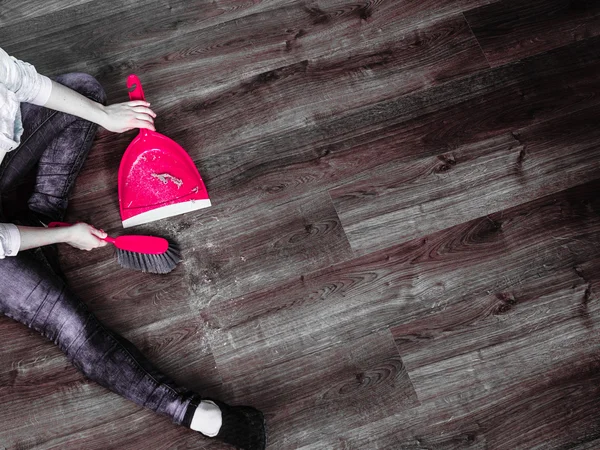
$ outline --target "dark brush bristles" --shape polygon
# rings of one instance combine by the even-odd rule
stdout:
[[[166,252],[162,254],[147,254],[132,252],[116,248],[117,262],[123,267],[149,273],[165,274],[171,272],[182,259],[179,248],[177,245],[169,241],[169,246]]]

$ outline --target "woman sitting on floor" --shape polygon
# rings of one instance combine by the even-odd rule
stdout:
[[[50,221],[62,221],[65,213],[69,194],[92,144],[98,124],[110,131],[120,133],[136,128],[154,129],[153,122],[155,115],[147,102],[135,101],[105,106],[106,98],[103,89],[93,77],[83,73],[70,73],[50,79],[37,73],[33,66],[11,57],[0,47],[0,194],[13,186],[38,164],[35,189],[28,201],[29,217],[21,219],[20,224],[0,223],[0,309],[1,313],[36,330],[54,342],[84,375],[105,387],[140,405],[169,416],[176,423],[244,449],[263,449],[265,445],[265,428],[263,414],[251,407],[227,405],[219,401],[206,399],[176,384],[153,366],[130,342],[102,325],[86,306],[66,285],[60,273],[51,269],[57,267],[55,243],[66,243],[79,249],[88,250],[106,245],[104,232],[84,223],[65,228],[45,228]],[[5,222],[4,217],[0,208],[0,222]]]

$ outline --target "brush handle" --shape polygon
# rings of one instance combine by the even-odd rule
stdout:
[[[98,238],[115,245],[119,249],[132,252],[146,254],[162,254],[168,251],[169,245],[168,241],[163,238],[153,236],[137,235],[126,235],[115,238],[108,236],[105,238]],[[60,227],[70,227],[72,224],[64,222],[50,222],[48,225],[49,228]]]

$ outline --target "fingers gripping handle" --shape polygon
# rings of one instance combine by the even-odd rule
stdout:
[[[134,101],[135,100],[140,100],[145,101],[145,98],[140,79],[134,74],[130,74],[127,79],[127,86],[130,100]]]
[[[127,79],[127,86],[129,94],[130,101],[140,100],[145,101],[145,96],[142,87],[140,79],[134,74],[130,74]],[[141,128],[139,133],[143,136],[147,136],[149,134],[149,130],[145,128]]]

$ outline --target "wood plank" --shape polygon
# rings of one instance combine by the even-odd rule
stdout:
[[[30,45],[37,39],[50,37],[68,41],[67,37],[86,35],[94,38],[88,42],[80,42],[78,46],[71,46],[71,58],[65,59],[62,63],[75,61],[79,62],[94,59],[105,52],[134,48],[178,36],[178,37],[245,16],[287,6],[291,3],[285,0],[268,1],[260,0],[249,2],[234,0],[200,1],[188,2],[180,0],[172,0],[167,3],[150,0],[106,0],[102,2],[95,2],[88,0],[69,0],[51,8],[34,0],[14,3],[3,9],[0,18],[0,22],[6,35],[11,37],[9,45],[17,45],[22,49],[31,49]],[[38,57],[51,49],[59,51],[60,47],[54,39],[48,46],[38,52]],[[88,57],[84,57],[86,50],[94,50]],[[102,28],[95,29],[93,23]],[[23,28],[30,33],[23,33]]]
[[[426,351],[422,351],[423,347],[415,345],[409,349],[401,345],[400,350],[406,362],[406,366],[421,402],[434,401],[457,402],[464,406],[467,400],[473,402],[480,397],[505,395],[504,389],[525,388],[534,383],[534,379],[545,375],[551,380],[553,374],[569,373],[568,366],[578,361],[582,364],[588,364],[595,350],[598,318],[598,304],[586,305],[588,328],[584,324],[580,311],[585,292],[585,286],[580,285],[572,287],[567,284],[554,289],[550,294],[541,296],[528,304],[505,304],[491,314],[481,314],[477,320],[469,320],[443,330],[439,336],[432,337]],[[472,339],[485,335],[485,339],[472,350],[468,348],[474,342],[468,342],[464,347],[457,342],[462,331]],[[399,343],[407,342],[404,330],[393,329]],[[435,353],[439,349],[445,351],[445,344],[455,348],[444,356]],[[496,340],[495,330],[506,335]],[[457,317],[451,309],[446,315]],[[467,333],[466,329],[473,329],[473,337]],[[431,325],[436,321],[435,317],[430,320]],[[487,329],[483,334],[480,329]]]
[[[392,449],[418,442],[420,446],[440,448],[496,448],[500,449],[527,448],[571,448],[573,441],[568,437],[574,433],[581,436],[581,448],[588,448],[586,441],[597,441],[600,431],[595,419],[594,406],[600,394],[597,382],[600,372],[596,357],[599,302],[586,302],[587,318],[581,315],[587,283],[572,267],[559,273],[556,283],[552,277],[536,278],[515,284],[514,291],[505,292],[501,303],[482,312],[475,304],[473,315],[481,318],[465,324],[469,312],[458,312],[449,307],[424,316],[422,320],[394,328],[393,333],[403,330],[396,342],[411,374],[411,367],[422,367],[428,374],[418,378],[432,389],[419,396],[421,404],[411,409],[347,432],[323,445],[330,448],[357,449],[363,448]],[[456,355],[471,368],[454,372],[449,366],[455,357],[450,355]],[[429,383],[435,366],[444,368],[437,374],[440,378]],[[446,322],[434,331],[427,324]],[[404,332],[414,327],[414,333],[406,340]],[[503,353],[492,362],[488,355]],[[554,347],[552,358],[544,353]],[[453,382],[464,383],[464,388],[457,387]],[[591,265],[598,265],[598,258]]]
[[[11,336],[5,340],[0,351],[0,357],[3,363],[0,369],[0,388],[3,396],[12,389],[17,389],[21,392],[39,392],[42,388],[49,391],[62,388],[80,382],[82,377],[66,359],[61,351],[36,332],[21,324],[4,316],[0,316],[0,332],[2,336]]]
[[[188,285],[184,267],[179,267],[166,276],[150,275],[129,269],[124,269],[119,266],[112,253],[113,249],[84,253],[71,248],[63,247],[62,255],[71,255],[73,263],[79,261],[80,266],[75,269],[69,269],[67,264],[65,268],[71,290],[82,299],[102,322],[122,333],[153,323],[159,322],[169,317],[189,317],[191,310],[187,301],[191,291]],[[68,257],[61,257],[62,262]]]
[[[552,327],[567,320],[579,320],[584,327],[593,327],[595,321],[588,309],[589,299],[586,300],[589,285],[580,277],[572,267],[556,268],[550,273],[542,273],[536,266],[529,276],[523,276],[506,291],[485,293],[474,297],[466,295],[465,300],[446,306],[446,302],[442,300],[442,307],[413,320],[393,327],[392,331],[401,354],[411,356],[409,365],[410,369],[440,362],[455,355],[462,355],[518,338],[523,338],[544,328]]]
[[[596,434],[589,434],[580,439],[577,443],[573,444],[572,449],[577,450],[592,450],[596,448],[600,445],[600,437]]]
[[[103,418],[122,419],[135,412],[139,407],[95,384],[81,379],[69,384],[56,391],[48,390],[43,395],[41,390],[36,391],[31,389],[25,390],[15,388],[8,391],[3,386],[2,391],[3,404],[12,405],[11,409],[2,408],[1,414],[3,426],[0,432],[0,442],[14,448],[23,447],[28,448],[33,447],[57,436],[84,430]],[[82,414],[83,406],[88,404],[87,414]],[[14,411],[27,411],[27,414],[15,414]],[[118,403],[122,403],[123,407],[118,407]],[[106,411],[111,411],[110,415],[106,415]],[[93,397],[94,401],[90,402]]]
[[[524,2],[516,0],[503,0],[498,2],[477,8],[464,13],[488,60],[493,67],[498,66],[595,36],[600,35],[600,5],[594,0],[535,0]]]
[[[600,116],[600,108],[594,107],[522,129],[515,129],[509,134],[449,149],[440,148],[437,155],[427,153],[422,157],[400,159],[389,164],[380,166],[359,175],[357,179],[331,191],[332,197],[354,251],[362,254],[434,232],[476,217],[488,214],[595,179],[600,165],[600,134],[595,124]],[[472,127],[480,133],[486,133],[488,123],[460,123],[461,128]],[[494,111],[490,116],[497,117],[498,109],[506,107],[506,103],[489,105]],[[471,120],[479,120],[488,114],[485,110]],[[462,115],[469,115],[470,108],[465,104]]]
[[[531,449],[564,448],[592,449],[600,434],[596,420],[595,405],[600,394],[598,387],[599,375],[597,371],[589,370],[578,376],[560,378],[550,381],[538,389],[533,388],[528,392],[518,391],[493,404],[469,412],[442,401],[435,405],[425,404],[372,423],[347,431],[335,439],[320,443],[325,447],[342,450],[357,450],[365,448],[394,450],[399,448],[480,449]],[[300,448],[306,450],[316,447],[308,445]],[[498,440],[488,440],[488,436],[495,436]],[[581,436],[575,439],[571,436]]]
[[[231,446],[226,445],[202,436],[199,433],[173,426],[167,419],[154,415],[137,414],[121,418],[121,420],[126,421],[128,429],[120,426],[118,421],[91,427],[81,432],[54,438],[33,447],[22,447],[34,450],[55,450],[84,448],[92,450],[111,450],[130,449],[135,450],[149,448],[158,450],[181,449],[191,448],[201,450],[231,450]],[[152,429],[152,433],[147,432]]]
[[[75,6],[89,3],[93,0],[66,0],[56,4],[52,4],[47,2],[41,2],[34,0],[26,0],[18,2],[12,2],[4,1],[1,3],[2,7],[0,10],[0,26],[5,27],[12,24],[29,20],[38,17],[47,15],[60,10],[63,14],[66,9]]]
[[[233,355],[219,352],[219,347],[215,348],[218,366],[223,374],[227,374],[229,386],[234,396],[247,399],[267,413],[273,425],[269,427],[270,445],[275,448],[290,449],[309,443],[320,445],[322,441],[339,435],[340,426],[350,428],[379,419],[414,406],[417,402],[410,381],[404,372],[403,365],[389,331],[371,334],[357,341],[341,341],[333,343],[326,349],[283,364],[273,369],[263,370],[260,376],[252,377],[240,372],[238,359]],[[265,328],[257,332],[265,335],[265,344],[268,340],[269,331]],[[337,412],[341,410],[345,411],[341,417]],[[230,340],[229,345],[236,346],[235,342]]]
[[[13,47],[19,49],[18,57],[33,64],[44,73],[50,75],[83,69],[80,61],[86,61],[85,69],[110,86],[114,85],[105,76],[114,72],[135,70],[141,74],[161,69],[162,73],[153,75],[157,79],[163,79],[170,91],[191,92],[183,87],[183,81],[193,81],[181,73],[192,73],[206,80],[211,80],[200,72],[220,72],[221,83],[227,67],[241,75],[254,75],[283,66],[282,60],[294,63],[304,60],[307,54],[316,55],[316,47],[326,52],[340,45],[328,37],[334,35],[341,36],[350,30],[361,32],[366,28],[371,38],[382,20],[394,19],[398,28],[450,15],[485,4],[494,0],[445,0],[437,2],[436,7],[413,0],[402,5],[386,0],[350,4],[345,0],[323,0],[316,6],[306,6],[290,0],[243,2],[232,0],[189,2],[177,0],[166,5],[147,1],[136,5],[120,0],[112,0],[107,4],[89,3],[29,20],[27,24],[34,33],[22,33],[23,24],[17,23],[0,29],[0,38],[6,51],[12,53]],[[42,37],[49,44],[41,50],[35,41]],[[266,64],[274,57],[279,63]],[[77,38],[82,36],[91,36],[86,40]],[[116,86],[122,86],[124,76]]]
[[[226,352],[239,361],[238,370],[258,364],[266,368],[327,348],[333,336],[337,339],[357,339],[377,329],[411,322],[443,310],[456,308],[458,317],[468,323],[505,305],[502,295],[522,282],[543,277],[548,277],[598,256],[598,237],[600,222],[592,210],[582,214],[579,206],[588,202],[596,206],[594,190],[598,184],[547,197],[485,218],[475,220],[399,246],[311,273],[306,273],[277,288],[258,291],[206,309],[202,314],[210,327],[216,331],[210,337],[217,361]],[[423,340],[427,342],[427,331],[423,330]]]
[[[340,30],[337,42],[325,44],[320,41],[313,41],[308,31],[297,39],[303,41],[297,52],[277,65],[270,65],[271,71],[263,66],[258,74],[248,78],[249,69],[239,83],[230,83],[205,94],[200,98],[183,98],[178,108],[170,108],[169,114],[177,119],[173,132],[180,134],[185,128],[183,123],[193,123],[202,129],[203,152],[207,156],[217,153],[244,143],[250,143],[306,127],[311,127],[351,110],[373,104],[467,75],[488,66],[462,15],[454,15],[422,23],[408,23],[406,27],[398,27],[392,17],[381,14],[377,21],[358,29],[350,23],[346,29]],[[295,96],[293,92],[302,92],[303,96]]]
[[[454,403],[467,413],[503,401],[508,397],[516,398],[536,393],[556,383],[563,385],[564,378],[577,377],[589,370],[593,375],[598,376],[598,365],[594,356],[598,343],[596,330],[587,330],[575,319],[543,330],[539,330],[533,335],[478,350],[471,353],[447,359],[442,364],[434,364],[409,372],[420,400],[432,403],[431,407],[447,402]],[[513,425],[505,424],[505,429],[496,428],[489,430],[487,439],[494,448],[514,448],[520,444],[527,448],[529,443],[538,441],[545,436],[544,442],[548,443],[547,429],[540,429],[540,425],[553,426],[565,419],[565,411],[553,411],[554,415],[543,415],[548,425],[538,419],[545,411],[541,408],[534,414],[522,410],[520,415],[514,413],[504,418]],[[506,429],[514,428],[518,423],[526,431],[506,436]],[[533,423],[537,425],[529,428]]]
[[[585,262],[575,267],[575,270],[580,277],[587,283],[586,297],[587,301],[596,301],[600,299],[600,260],[594,259]]]
[[[131,332],[121,334],[131,342],[157,367],[179,385],[208,397],[221,398],[225,391],[221,388],[222,379],[217,369],[214,357],[209,344],[208,333],[203,326],[202,318],[193,316],[188,318],[174,317],[169,317],[161,322],[157,322],[143,327],[139,327]]]

